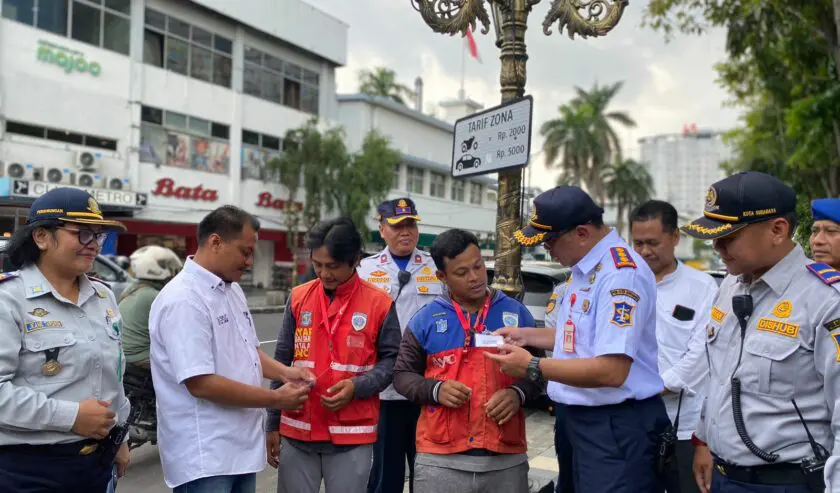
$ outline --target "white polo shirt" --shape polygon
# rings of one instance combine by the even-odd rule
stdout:
[[[239,382],[255,386],[262,386],[262,372],[258,350],[259,344],[243,291],[236,282],[228,284],[189,258],[181,272],[165,286],[152,305],[149,323],[151,343],[151,367],[157,399],[157,411],[159,448],[165,482],[170,489],[202,477],[256,473],[265,468],[264,409],[251,409],[225,406],[191,396],[183,381],[198,375],[214,374]]]

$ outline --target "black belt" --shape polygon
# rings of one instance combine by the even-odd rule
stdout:
[[[36,445],[28,444],[6,445],[0,446],[0,452],[33,455],[58,456],[87,456],[102,451],[102,447],[98,440],[86,439],[77,442],[54,444],[44,444]]]
[[[719,459],[715,458],[715,468],[723,475],[732,480],[744,483],[759,485],[797,485],[806,484],[807,480],[800,464],[792,463],[784,463],[755,466],[740,466],[729,464]]]

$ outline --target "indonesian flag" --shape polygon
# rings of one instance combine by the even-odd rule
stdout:
[[[466,45],[469,50],[470,56],[475,59],[480,63],[482,62],[481,58],[478,52],[478,48],[474,37],[472,31],[471,27],[468,26],[466,33]]]

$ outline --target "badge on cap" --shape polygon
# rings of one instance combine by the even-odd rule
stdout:
[[[397,204],[395,208],[395,215],[402,215],[411,214],[411,210],[408,204],[405,199],[400,199]]]
[[[713,211],[718,209],[718,206],[716,205],[717,197],[717,193],[714,187],[710,187],[707,192],[705,206],[708,211]]]
[[[94,198],[90,197],[88,200],[88,204],[87,209],[93,214],[100,215],[101,217],[102,213],[98,204]]]
[[[367,314],[359,312],[357,312],[352,315],[351,321],[353,329],[358,332],[363,330],[366,326],[368,318]]]

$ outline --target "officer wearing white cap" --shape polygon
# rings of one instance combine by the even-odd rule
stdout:
[[[836,443],[840,430],[840,414],[837,403],[840,386],[840,294],[838,290],[840,274],[828,265],[811,262],[792,238],[796,225],[796,195],[792,189],[774,177],[760,172],[741,172],[713,184],[708,190],[703,216],[682,228],[690,237],[712,241],[730,275],[723,280],[711,311],[711,319],[705,336],[710,378],[708,395],[694,439],[696,445],[694,471],[700,491],[719,493],[793,493],[840,491],[840,468]]]
[[[513,376],[527,376],[535,380],[548,380],[548,394],[554,401],[565,405],[566,432],[574,455],[572,466],[575,492],[660,493],[664,488],[656,467],[661,435],[671,427],[660,393],[665,389],[657,367],[656,317],[656,286],[654,276],[647,264],[616,232],[603,224],[603,209],[595,204],[589,195],[577,187],[561,186],[535,197],[533,213],[526,227],[514,234],[517,242],[528,246],[543,243],[554,259],[571,268],[571,280],[562,299],[556,298],[557,329],[523,329],[506,328],[499,331],[512,343],[502,348],[510,354],[487,356],[500,362],[502,371]],[[521,345],[553,350],[553,359],[532,357]]]
[[[840,268],[840,198],[820,198],[812,201],[811,209],[814,222],[811,229],[810,242],[812,257],[815,261],[824,263],[836,268]]]
[[[105,493],[111,481],[115,458],[119,475],[123,475],[129,459],[126,422],[129,417],[130,405],[124,394],[122,379],[125,366],[121,340],[121,319],[113,292],[102,282],[87,276],[108,232],[126,230],[122,224],[104,218],[96,200],[85,191],[62,187],[47,192],[32,203],[26,225],[16,230],[6,251],[18,271],[0,275],[0,483],[3,491],[16,492]]]
[[[417,223],[420,219],[414,202],[409,198],[399,198],[382,202],[377,209],[380,235],[387,245],[382,251],[361,261],[358,271],[360,277],[386,290],[394,300],[402,332],[416,312],[442,292],[442,284],[436,276],[436,267],[429,253],[417,249],[419,230]],[[390,385],[380,396],[380,410],[379,431],[374,448],[374,459],[367,493],[389,493],[395,491],[402,491],[405,480],[405,462],[409,465],[409,489],[413,492],[413,473],[415,454],[415,430],[421,407],[408,401]]]

